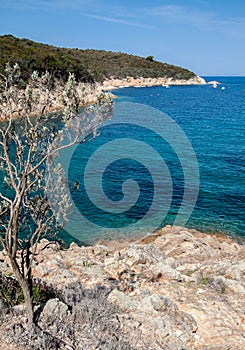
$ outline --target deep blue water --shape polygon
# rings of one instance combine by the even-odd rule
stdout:
[[[86,241],[112,237],[121,228],[127,229],[122,232],[132,237],[142,230],[143,233],[167,224],[173,224],[183,199],[185,187],[185,176],[178,152],[174,151],[171,143],[177,142],[178,134],[174,135],[172,141],[166,142],[150,129],[142,127],[142,121],[150,122],[155,131],[161,128],[159,117],[147,110],[134,116],[132,126],[124,116],[132,112],[126,108],[131,108],[131,103],[137,103],[136,109],[143,105],[153,107],[167,114],[183,131],[190,142],[197,159],[200,176],[198,197],[194,209],[185,226],[209,232],[225,232],[231,235],[245,236],[245,77],[206,77],[206,81],[217,80],[223,83],[215,89],[210,86],[187,86],[124,88],[113,91],[116,96],[114,116],[110,124],[101,129],[99,137],[78,147],[73,154],[69,169],[69,176],[72,181],[79,181],[80,187],[72,196],[78,210],[89,222],[95,224],[84,230],[84,222],[80,226],[80,218],[75,214],[71,221],[72,226],[68,227],[69,234],[77,226],[75,238]],[[141,144],[130,144],[132,138],[149,145],[163,158],[167,167],[164,171],[165,181],[155,184],[155,179],[150,170],[151,165],[141,164],[147,161],[148,153]],[[155,200],[154,192],[160,192],[169,206],[164,213],[160,211],[142,220]],[[132,194],[132,206],[117,212],[113,212],[103,195],[115,204],[123,200],[126,192]],[[93,152],[108,144],[108,148],[104,150],[106,162],[102,153],[98,153],[94,161]],[[168,170],[170,175],[172,193],[161,191],[161,186],[167,188],[170,183],[167,178]],[[91,157],[95,164],[85,175],[85,181],[83,178],[88,161]],[[110,143],[114,140],[123,140],[121,150],[118,154],[115,149],[121,145]],[[133,188],[122,187],[128,179],[134,180]],[[160,160],[151,153],[149,157],[154,164]],[[88,193],[85,183],[89,177],[90,192]],[[98,186],[99,182],[104,192],[102,196]],[[160,178],[161,171],[155,169]],[[191,183],[188,190],[193,191]],[[138,193],[135,185],[136,181],[138,185]],[[159,225],[161,214],[163,220]],[[181,139],[177,147],[181,147]],[[139,221],[138,227],[133,225]],[[93,198],[88,198],[91,193]],[[101,169],[101,175],[97,174]],[[137,191],[138,197],[134,197]],[[145,229],[140,225],[146,225]],[[123,107],[121,112],[120,103]]]

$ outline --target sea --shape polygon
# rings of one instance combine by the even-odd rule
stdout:
[[[245,77],[203,77],[208,81],[216,80],[221,83],[215,89],[212,85],[180,86],[125,87],[112,91],[116,98],[114,102],[114,111],[112,119],[100,128],[97,137],[78,146],[69,157],[70,162],[67,170],[72,189],[75,183],[76,190],[70,192],[74,210],[69,224],[62,233],[66,240],[76,240],[90,244],[100,239],[135,238],[141,235],[149,234],[166,225],[183,226],[210,233],[222,232],[235,238],[245,238]]]
[[[236,239],[245,240],[245,77],[204,77],[206,81],[220,81],[216,88],[211,85],[181,86],[124,87],[111,92],[115,94],[113,116],[100,127],[96,136],[60,154],[59,160],[68,179],[69,187],[69,201],[71,205],[67,223],[59,234],[59,238],[68,244],[74,241],[81,244],[92,244],[97,241],[126,238],[135,238],[151,234],[165,225],[183,226],[209,233],[224,233]]]

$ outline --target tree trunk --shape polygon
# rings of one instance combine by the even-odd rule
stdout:
[[[28,325],[29,330],[34,324],[34,316],[32,298],[32,291],[31,287],[26,279],[22,279],[22,281],[19,281],[20,284],[24,295],[25,305],[27,315]]]
[[[18,265],[16,261],[13,257],[10,257],[10,260],[11,264],[14,274],[22,289],[24,296],[26,311],[28,323],[28,329],[32,328],[34,324],[34,314],[33,310],[32,293],[32,281],[29,273],[29,278],[25,278],[21,273],[19,269]]]

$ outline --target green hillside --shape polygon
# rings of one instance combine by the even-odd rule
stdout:
[[[103,81],[107,78],[123,78],[130,76],[135,78],[140,77],[149,77],[153,78],[162,77],[171,77],[181,79],[188,79],[196,75],[192,72],[183,68],[140,57],[119,52],[115,52],[100,50],[94,50],[90,49],[86,50],[63,48],[53,46],[39,43],[26,39],[20,39],[10,35],[0,36],[0,73],[3,73],[7,61],[11,64],[18,63],[21,68],[23,81],[25,81],[35,69],[40,72],[44,72],[47,70],[52,73],[53,77],[57,79],[66,80],[70,71],[75,74],[77,80],[85,82]]]

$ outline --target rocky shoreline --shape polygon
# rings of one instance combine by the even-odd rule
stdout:
[[[61,290],[70,285],[79,282],[86,288],[92,289],[99,285],[111,289],[106,300],[119,308],[118,317],[121,329],[125,337],[134,349],[203,350],[244,350],[245,343],[245,246],[221,234],[205,234],[192,229],[167,226],[161,230],[147,237],[134,241],[130,240],[120,241],[101,241],[90,247],[80,247],[73,242],[67,250],[63,249],[57,244],[42,240],[38,246],[38,253],[35,257],[33,272],[36,278]],[[6,274],[10,274],[9,262],[4,252],[0,252],[0,269]],[[66,310],[62,317],[67,317],[68,308],[63,305]],[[137,347],[134,341],[137,336]]]
[[[109,93],[111,98],[117,98],[108,90],[112,90],[125,87],[163,86],[178,85],[202,85],[207,84],[205,80],[198,76],[187,80],[178,80],[164,77],[162,78],[138,78],[128,77],[124,79],[115,79],[111,78],[100,83],[90,84],[92,83],[78,83],[76,87],[77,96],[81,102],[81,106],[87,106],[95,103],[100,95],[106,91]],[[64,105],[62,101],[63,87],[56,84],[52,91],[50,91],[48,97],[43,95],[37,91],[40,96],[39,104],[35,106],[37,113],[43,110],[44,102],[47,100],[45,111],[47,113],[57,112],[63,109]],[[13,116],[17,118],[22,115],[22,104],[21,106],[22,99],[26,99],[25,90],[20,90],[18,95],[19,103],[15,103],[12,101],[12,106]],[[8,110],[9,106],[1,105],[0,112],[0,120],[6,120],[6,116],[9,112]]]
[[[104,81],[102,84],[103,89],[110,90],[126,87],[142,87],[159,86],[182,85],[203,85],[207,84],[205,80],[198,76],[193,77],[187,80],[181,79],[176,79],[164,77],[160,78],[138,78],[128,77],[124,79],[114,79],[112,78]]]
[[[52,90],[44,93],[38,90],[34,92],[40,96],[39,104],[38,102],[35,106],[35,112],[30,113],[33,115],[39,115],[45,104],[45,112],[46,114],[60,111],[64,109],[63,94],[64,90],[64,86],[56,84]],[[83,83],[79,83],[76,87],[76,93],[79,100],[81,106],[87,106],[96,103],[96,102],[101,94],[104,93],[102,85],[97,83],[95,84]],[[17,118],[21,117],[23,113],[22,108],[22,101],[27,99],[25,90],[19,90],[18,98],[18,102],[15,101],[11,101],[11,107],[13,112],[12,116]],[[10,113],[9,109],[9,105],[7,103],[0,106],[0,120],[6,120],[6,116]],[[115,96],[109,93],[112,99]]]

